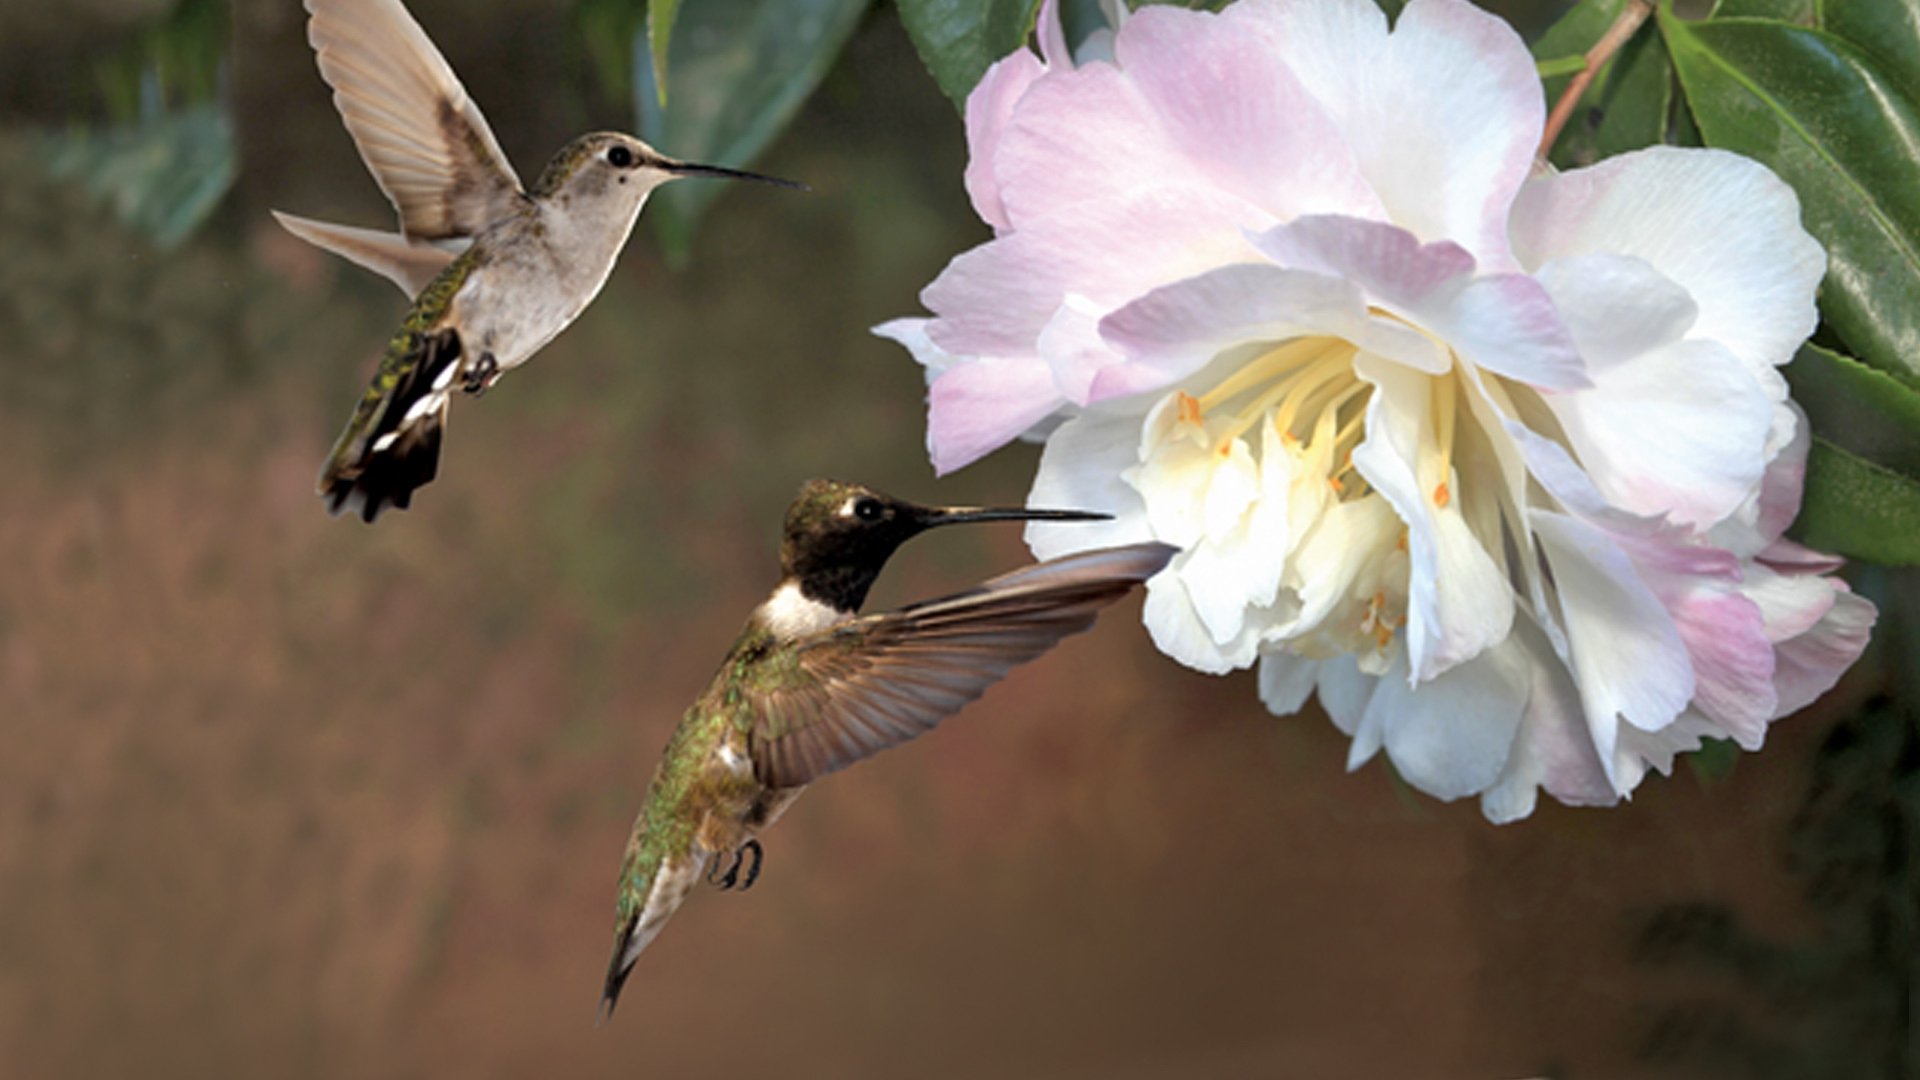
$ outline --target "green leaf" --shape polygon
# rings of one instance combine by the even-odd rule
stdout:
[[[1579,73],[1586,67],[1586,61],[1584,55],[1574,55],[1560,58],[1539,60],[1536,64],[1536,71],[1542,79],[1566,78]]]
[[[1711,787],[1729,779],[1734,771],[1739,755],[1738,746],[1730,739],[1703,738],[1699,749],[1686,755],[1688,766],[1702,787]]]
[[[1820,11],[1823,28],[1854,44],[1873,57],[1882,70],[1898,81],[1912,98],[1920,101],[1920,0],[1825,0]]]
[[[1039,0],[897,0],[901,20],[927,68],[945,94],[960,108],[964,108],[965,99],[990,65],[1023,45],[1033,28]]]
[[[1793,532],[1809,546],[1872,562],[1894,565],[1920,563],[1920,393],[1894,378],[1845,356],[1809,343],[1785,369],[1794,397],[1807,412],[1815,442],[1810,458],[1803,506]]]
[[[1719,0],[1711,12],[1712,19],[1739,18],[1764,18],[1810,26],[1819,26],[1819,0]],[[1867,0],[1871,3],[1879,3],[1885,0]]]
[[[672,32],[679,9],[679,0],[649,0],[647,12],[647,37],[654,76],[653,83],[659,105],[664,108],[667,102],[670,73],[668,58]]]
[[[646,21],[645,0],[579,0],[573,11],[574,24],[602,89],[612,101],[628,101],[633,93],[631,82],[633,76],[632,45],[635,34],[643,31]]]
[[[1829,251],[1829,270],[1822,289],[1822,314],[1863,361],[1913,381],[1920,374],[1920,251],[1920,120],[1909,97],[1858,48],[1831,34],[1768,21],[1740,19],[1687,24],[1663,6],[1658,20],[1705,142],[1753,157],[1772,168],[1798,191],[1805,226]]]
[[[688,8],[678,23],[680,35],[667,84],[673,105],[668,111],[654,92],[654,55],[644,39],[635,38],[633,83],[640,135],[668,155],[690,161],[732,167],[745,167],[774,140],[830,68],[866,9],[868,0],[706,0]],[[698,220],[715,199],[739,182],[691,179],[668,184],[652,196],[646,211],[670,258],[680,262],[686,258]]]
[[[1673,75],[1671,63],[1657,34],[1643,28],[1598,71],[1552,150],[1551,161],[1563,168],[1585,165],[1610,155],[1658,143],[1676,141],[1671,134],[1673,107]],[[1535,59],[1557,59],[1574,53],[1582,57],[1604,34],[1625,6],[1625,0],[1583,0],[1558,21],[1532,46]],[[1548,101],[1558,101],[1574,72],[1550,77],[1543,70]]]

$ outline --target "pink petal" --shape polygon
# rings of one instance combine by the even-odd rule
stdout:
[[[1764,615],[1767,635],[1778,647],[1774,679],[1778,702],[1776,715],[1786,715],[1808,705],[1833,686],[1842,672],[1856,660],[1865,646],[1878,615],[1872,603],[1851,593],[1840,579],[1795,572],[1781,573],[1764,564],[1750,566],[1743,591],[1756,603]]]
[[[1528,621],[1516,622],[1515,634],[1527,661],[1530,682],[1525,713],[1501,777],[1482,794],[1482,813],[1497,825],[1528,817],[1534,809],[1537,790],[1543,788],[1561,802],[1578,806],[1610,806],[1620,799],[1597,755],[1578,692],[1566,668],[1538,628]]]
[[[1777,698],[1774,686],[1775,657],[1759,607],[1728,583],[1697,579],[1673,579],[1655,585],[1686,644],[1696,679],[1693,704],[1749,751],[1760,749],[1768,722],[1777,714]]]
[[[1158,385],[1168,385],[1201,369],[1224,349],[1245,342],[1281,341],[1306,334],[1330,334],[1358,340],[1366,331],[1367,316],[1364,299],[1354,285],[1330,276],[1257,264],[1242,264],[1217,268],[1153,290],[1108,315],[1100,324],[1103,339],[1126,354],[1133,366],[1155,373]]]
[[[1036,344],[1036,351],[1053,373],[1056,389],[1066,400],[1078,405],[1087,405],[1093,385],[1100,372],[1125,361],[1101,337],[1099,328],[1102,311],[1091,302],[1076,294],[1069,294],[1039,335]]]
[[[1225,195],[1202,189],[1161,189],[1119,201],[1082,203],[1072,213],[1020,229],[958,256],[922,294],[923,303],[937,316],[929,332],[935,343],[952,353],[1001,356],[1030,354],[1037,337],[1070,292],[1109,310],[1155,287],[1217,266],[1258,257],[1245,240]]]
[[[1275,50],[1333,121],[1391,218],[1425,240],[1457,240],[1485,266],[1503,270],[1513,266],[1506,234],[1507,209],[1529,172],[1545,116],[1541,85],[1526,46],[1507,23],[1460,0],[1415,0],[1404,9],[1390,36],[1381,12],[1369,0],[1246,0],[1229,8],[1221,18],[1253,31]]]
[[[1825,255],[1801,226],[1798,202],[1792,190],[1764,167],[1746,158],[1715,150],[1657,147],[1616,156],[1589,168],[1542,176],[1528,183],[1515,205],[1511,228],[1515,252],[1525,266],[1538,267],[1551,260],[1599,252],[1635,256],[1687,291],[1700,313],[1689,335],[1721,342],[1754,368],[1785,363],[1816,326],[1815,289],[1825,270]]]
[[[1551,298],[1537,282],[1521,274],[1474,275],[1475,262],[1465,249],[1446,241],[1423,245],[1411,232],[1393,225],[1347,217],[1319,216],[1298,219],[1255,236],[1252,243],[1281,265],[1345,278],[1360,286],[1376,304],[1438,335],[1466,360],[1487,370],[1545,388],[1572,389],[1589,385],[1584,363]]]
[[[952,366],[934,380],[929,391],[928,444],[937,475],[945,475],[1004,445],[1057,409],[1062,403],[1048,366],[1039,360],[985,358]]]
[[[965,187],[976,211],[982,219],[997,230],[1010,228],[993,173],[993,164],[1008,120],[1016,104],[1032,84],[1045,73],[1045,66],[1030,52],[1022,47],[991,66],[968,97],[965,108],[965,125],[970,158],[964,172]]]
[[[1128,76],[1116,67],[1099,64],[1037,80],[1027,91],[1001,135],[992,168],[1006,216],[1017,230],[1060,216],[1076,216],[1087,206],[1134,199],[1162,188],[1212,188],[1212,181],[1159,124],[1154,109],[1139,95]],[[1204,220],[1189,223],[1195,233],[1208,226]]]
[[[1313,213],[1344,213],[1378,217],[1385,213],[1348,149],[1343,135],[1275,52],[1227,18],[1166,7],[1145,7],[1129,19],[1115,41],[1118,63],[1160,127],[1201,176],[1282,219]]]
[[[1619,749],[1619,719],[1645,730],[1656,730],[1670,723],[1695,695],[1696,683],[1685,643],[1661,601],[1642,580],[1628,556],[1606,533],[1575,518],[1534,509],[1528,517],[1556,583],[1565,633],[1572,652],[1572,666],[1595,747],[1620,793],[1630,790]]]
[[[1776,544],[1797,515],[1802,501],[1807,458],[1811,441],[1810,426],[1803,412],[1797,404],[1789,402],[1788,406],[1794,415],[1795,427],[1791,440],[1769,464],[1762,483],[1754,528],[1763,544]],[[1828,569],[1837,569],[1839,560],[1833,560]],[[1808,552],[1818,558],[1831,558]]]
[[[1057,0],[1043,0],[1036,21],[1036,29],[1041,57],[1050,68],[1071,69],[1073,58],[1067,43]]]
[[[1781,643],[1774,677],[1779,711],[1783,716],[1806,706],[1828,691],[1863,652],[1878,615],[1873,603],[1846,590],[1845,584],[1837,579],[1823,579],[1837,591],[1830,609],[1811,630]]]

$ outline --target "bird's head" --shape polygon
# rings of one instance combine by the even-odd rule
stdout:
[[[663,155],[635,136],[617,132],[596,132],[576,138],[553,157],[531,191],[536,197],[555,198],[576,207],[588,205],[605,206],[617,214],[636,214],[648,195],[662,184],[683,177],[711,177],[752,180],[804,190],[804,185],[755,173],[716,166],[683,162]]]
[[[805,595],[842,611],[856,611],[888,558],[906,541],[928,529],[953,524],[995,521],[1087,521],[1107,519],[1108,515],[1084,511],[1010,508],[928,507],[901,500],[856,483],[818,478],[805,484],[787,511],[782,548],[782,570],[785,577],[798,582]]]

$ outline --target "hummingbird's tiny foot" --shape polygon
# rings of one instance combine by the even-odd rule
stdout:
[[[480,396],[496,382],[500,373],[498,362],[491,352],[483,352],[475,364],[463,374],[463,388],[469,395]]]
[[[759,877],[763,861],[763,849],[757,839],[749,838],[741,847],[736,854],[737,859],[743,853],[750,850],[752,855],[751,865],[739,887],[741,891],[748,891]]]
[[[724,874],[719,874],[719,865],[718,860],[711,865],[706,876],[707,882],[722,890],[731,890],[737,883],[742,860],[741,853],[737,850],[731,853],[732,861]]]

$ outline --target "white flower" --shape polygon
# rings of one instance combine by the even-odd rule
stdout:
[[[1315,690],[1361,763],[1383,749],[1410,783],[1444,799],[1478,793],[1496,821],[1529,814],[1539,787],[1570,803],[1611,803],[1707,735],[1758,748],[1769,722],[1821,694],[1863,648],[1874,610],[1827,574],[1837,564],[1780,540],[1799,503],[1807,434],[1778,370],[1812,329],[1824,255],[1801,228],[1794,193],[1755,162],[1715,151],[1654,148],[1560,176],[1531,174],[1543,117],[1540,85],[1524,46],[1506,25],[1459,0],[1412,0],[1392,33],[1370,0],[1244,0],[1218,15],[1158,7],[1139,10],[1113,36],[1111,61],[1072,66],[1043,12],[1043,59],[1020,51],[991,70],[968,104],[969,192],[996,239],[957,258],[922,296],[935,315],[879,328],[909,347],[930,372],[930,450],[945,471],[1026,432],[1048,432],[1032,502],[1109,510],[1111,524],[1030,530],[1037,556],[1153,537],[1185,550],[1148,588],[1145,622],[1162,651],[1205,672],[1260,666],[1260,696],[1274,712],[1295,712]]]

